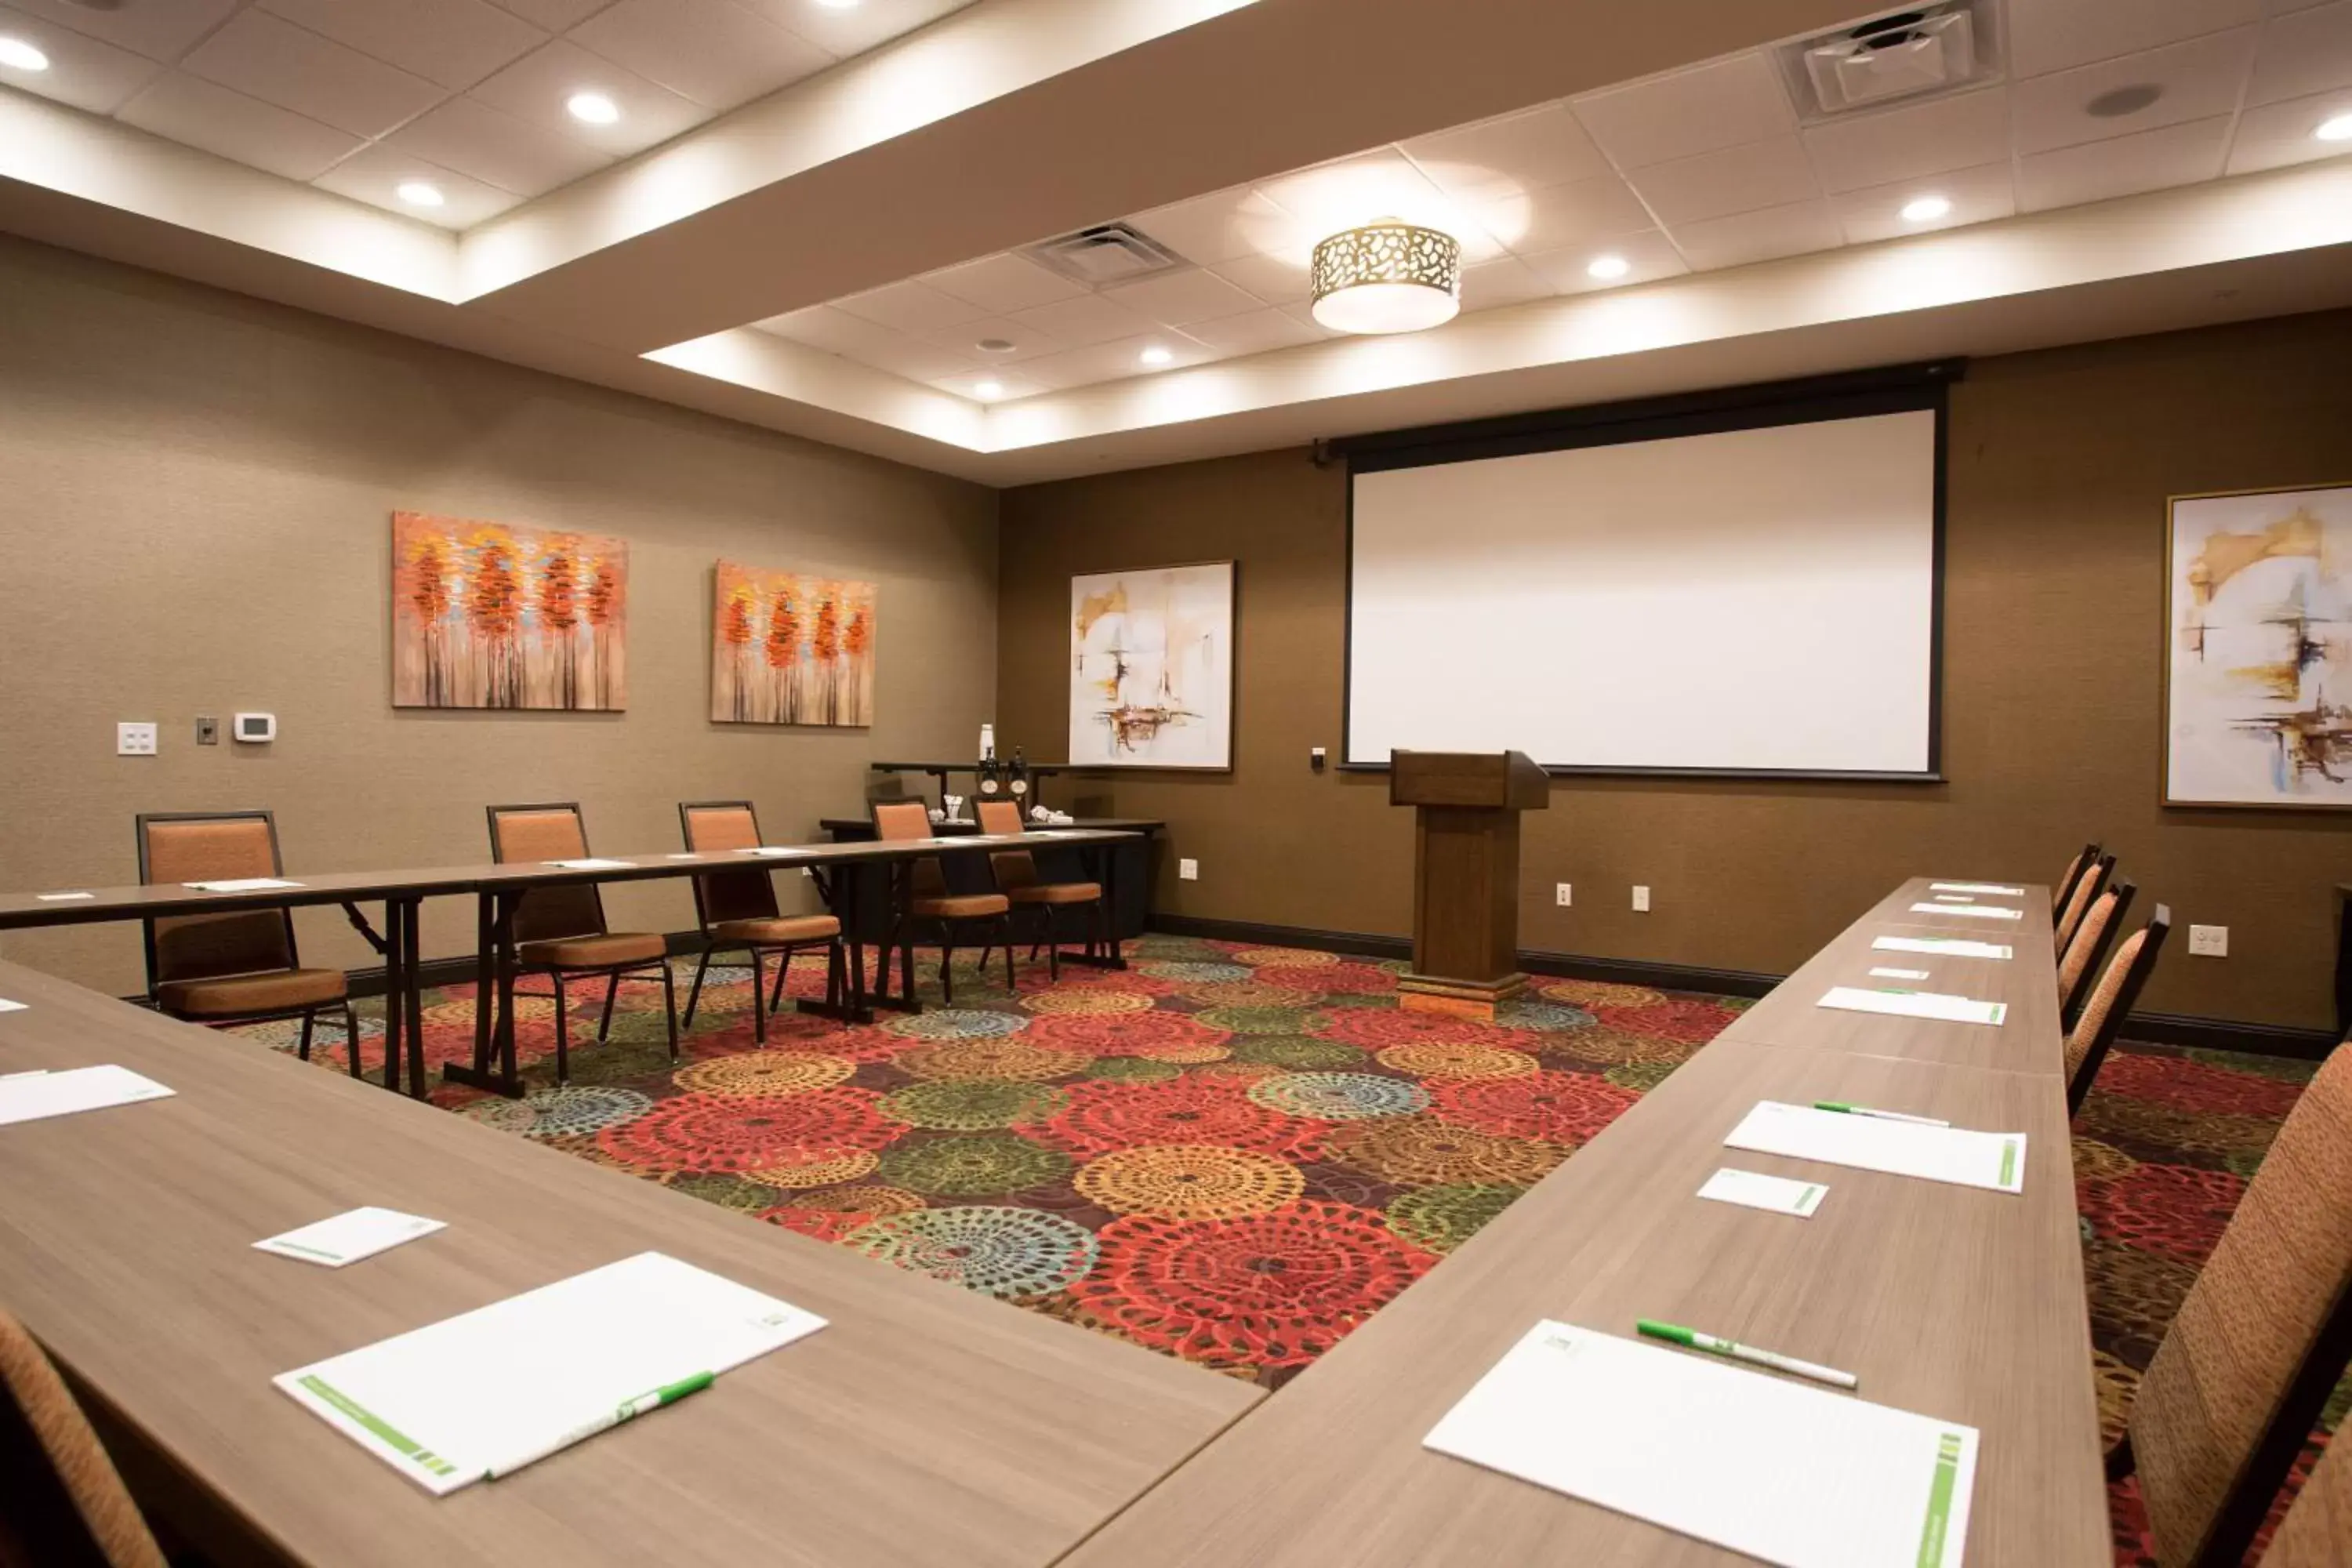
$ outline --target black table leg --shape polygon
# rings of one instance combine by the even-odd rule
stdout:
[[[396,899],[387,899],[384,909],[386,928],[384,998],[385,1002],[383,1087],[396,1093],[402,1089],[402,1050],[406,1022],[404,998],[407,983],[408,945],[404,935],[404,907]],[[361,1049],[361,1041],[354,1037],[349,1046],[355,1058]]]
[[[908,1014],[918,1014],[923,1009],[916,999],[913,980],[913,934],[910,922],[902,922],[899,916],[911,894],[913,860],[884,866],[886,939],[874,988],[867,999],[870,1005]],[[898,995],[891,994],[890,958],[895,946],[899,959],[901,978]]]
[[[1096,879],[1102,889],[1100,924],[1106,940],[1103,947],[1097,950],[1091,939],[1085,952],[1066,956],[1063,961],[1099,968],[1124,971],[1128,966],[1120,947],[1117,874],[1118,844],[1109,843],[1089,847],[1095,858]]]
[[[478,913],[478,953],[475,1055],[471,1065],[446,1064],[443,1069],[444,1079],[510,1098],[520,1098],[524,1090],[516,1069],[514,1027],[513,921],[519,896],[510,893],[483,894]],[[493,1050],[499,1058],[496,1068],[492,1064]]]
[[[423,1039],[422,1010],[421,900],[412,899],[404,901],[405,944],[404,970],[406,984],[394,1005],[406,1014],[407,1089],[413,1098],[425,1099],[428,1087]],[[387,1061],[392,1052],[387,1043]]]
[[[856,867],[843,866],[829,879],[820,872],[814,876],[820,896],[840,922],[849,971],[846,990],[838,1002],[795,999],[796,1011],[848,1023],[864,1024],[872,1022],[872,1013],[866,1003],[864,977],[864,945],[858,939]]]

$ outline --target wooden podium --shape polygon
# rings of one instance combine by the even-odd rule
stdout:
[[[1496,1005],[1523,992],[1528,978],[1517,968],[1520,812],[1549,806],[1549,782],[1544,771],[1522,753],[1481,754],[1396,751],[1391,756],[1391,804],[1417,808],[1413,970],[1399,979],[1401,1006],[1492,1019]]]

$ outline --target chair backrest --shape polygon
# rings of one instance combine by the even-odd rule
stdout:
[[[2063,947],[2058,967],[2058,991],[2062,1021],[2071,1027],[2095,979],[2103,954],[2124,921],[2137,889],[2128,879],[2115,881],[2093,900],[2070,942]]]
[[[2130,1419],[2130,1439],[2158,1560],[2166,1564],[2240,1564],[2352,1352],[2352,1051],[2339,1047],[2321,1068],[2281,1128],[2140,1381]]]
[[[2330,1443],[2298,1493],[2261,1562],[2261,1568],[2341,1568],[2352,1560],[2352,1431]]]
[[[877,837],[884,841],[908,841],[934,836],[927,806],[919,801],[872,803],[870,808]],[[911,869],[912,888],[916,894],[929,896],[945,891],[945,878],[936,859],[927,858],[917,862]]]
[[[88,1420],[41,1347],[14,1317],[0,1310],[0,1563],[11,1568],[165,1568],[165,1559]]]
[[[2091,905],[2107,885],[2116,865],[2115,856],[2104,854],[2097,858],[2080,878],[2055,918],[2053,934],[2056,952],[2063,953]]]
[[[2122,939],[2065,1038],[2063,1058],[2070,1115],[2078,1110],[2110,1047],[2136,1003],[2158,957],[2172,920],[2168,907],[2159,903],[2146,927]]]
[[[748,864],[739,868],[698,876],[693,880],[698,922],[707,930],[713,922],[775,918],[781,913],[771,873],[764,864]],[[754,809],[749,801],[681,803],[679,808],[684,842],[688,849],[702,852],[726,852],[753,848],[761,843]]]
[[[583,814],[575,802],[488,807],[488,816],[493,859],[499,862],[539,862],[587,858],[589,851]],[[514,932],[517,942],[534,942],[605,934],[607,928],[598,889],[593,882],[534,888],[523,896],[514,914]]]
[[[992,852],[988,858],[999,889],[1032,886],[1041,880],[1030,851],[1023,849]],[[1020,805],[1010,801],[983,801],[975,807],[981,832],[990,835],[1015,836],[1025,831]]]
[[[142,814],[134,818],[142,884],[163,884],[280,876],[282,868],[272,814],[257,810],[216,813]],[[296,967],[298,961],[290,911],[280,906],[229,913],[158,918],[145,922],[145,946],[150,991],[162,983]]]
[[[2095,860],[2100,853],[2100,846],[2094,842],[2085,845],[2069,863],[2060,879],[2053,888],[2052,903],[2053,914],[2063,908],[2082,876]]]

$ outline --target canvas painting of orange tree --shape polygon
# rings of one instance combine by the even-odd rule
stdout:
[[[716,566],[711,718],[722,722],[861,727],[873,723],[876,584],[752,567],[721,560]]]
[[[628,561],[626,542],[603,536],[396,511],[394,515],[394,702],[399,707],[620,710],[626,700],[625,628]]]

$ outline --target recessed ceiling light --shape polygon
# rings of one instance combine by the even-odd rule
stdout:
[[[567,101],[567,110],[572,116],[583,121],[593,124],[612,124],[620,118],[620,110],[612,100],[604,94],[591,91],[574,93]]]
[[[974,345],[977,350],[985,353],[1001,354],[1013,352],[1016,346],[1012,341],[997,337],[979,339]]]
[[[47,71],[50,63],[48,57],[40,49],[25,40],[12,37],[0,37],[0,67],[35,72]]]
[[[2352,141],[2352,112],[2334,115],[2321,123],[2314,132],[2315,139],[2326,142]]]
[[[1941,195],[1929,195],[1916,197],[1904,205],[1900,210],[1900,216],[1906,222],[1916,223],[1931,222],[1948,216],[1951,210],[1951,202]]]
[[[414,205],[437,208],[445,204],[445,196],[437,186],[424,181],[412,180],[401,183],[396,188],[396,194],[401,200]]]
[[[1139,355],[1139,362],[1145,366],[1162,366],[1171,363],[1173,356],[1168,348],[1159,345],[1150,345],[1143,349]]]
[[[815,0],[816,4],[823,8],[837,10],[854,9],[860,4],[860,0]]]
[[[2118,87],[2095,96],[2084,104],[2084,111],[2094,117],[2105,119],[2123,118],[2138,112],[2155,104],[2163,95],[2163,87],[2158,83],[2143,82]]]
[[[1630,271],[1630,264],[1623,257],[1613,254],[1607,254],[1593,258],[1586,268],[1588,275],[1598,279],[1612,279],[1623,277]]]
[[[975,384],[972,390],[976,395],[982,399],[993,399],[1003,395],[1004,389],[1002,383],[992,380],[984,380]]]

